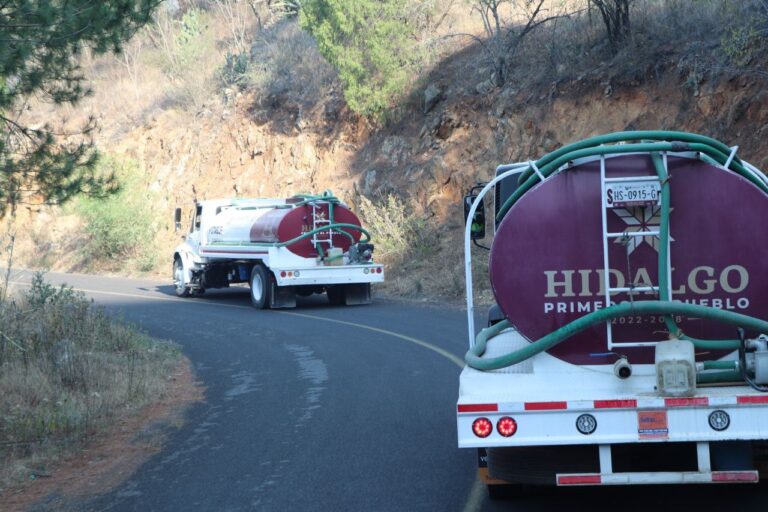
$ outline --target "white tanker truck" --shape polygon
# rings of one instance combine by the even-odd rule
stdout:
[[[173,254],[173,281],[176,294],[181,297],[203,294],[206,289],[227,287],[235,283],[250,283],[252,305],[258,309],[295,307],[297,295],[304,296],[316,293],[326,293],[330,302],[339,305],[369,304],[371,300],[370,284],[384,280],[383,266],[373,262],[372,254],[374,247],[356,215],[327,191],[320,196],[300,195],[285,199],[226,199],[198,201],[192,211],[189,231]],[[180,228],[181,208],[175,210],[176,229]]]
[[[458,447],[477,449],[480,474],[493,498],[505,488],[523,485],[587,486],[598,485],[752,483],[767,475],[768,443],[768,180],[762,172],[736,156],[736,149],[704,136],[678,132],[643,131],[614,133],[570,144],[535,161],[500,166],[493,180],[465,198],[465,251],[469,349],[460,379],[457,413]],[[475,333],[470,241],[484,237],[483,196],[496,187],[493,243],[489,250],[490,282],[497,302],[489,312],[488,327]]]

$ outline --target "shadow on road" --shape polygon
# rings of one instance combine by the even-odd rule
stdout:
[[[203,296],[199,296],[189,297],[189,300],[203,301],[207,301],[240,306],[251,306],[248,286],[237,285],[227,288],[223,288],[210,290],[206,290]],[[313,310],[330,310],[347,308],[352,306],[336,306],[329,304],[326,294],[314,294],[307,297],[297,297],[297,305],[296,309]],[[176,297],[174,285],[159,285],[155,287],[155,291],[160,294],[171,297]],[[375,298],[372,306],[377,302]],[[369,307],[372,305],[367,305],[364,307]]]

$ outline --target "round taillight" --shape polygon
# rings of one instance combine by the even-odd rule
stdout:
[[[382,267],[377,267],[376,272],[380,274],[384,271],[383,270]]]
[[[491,433],[493,429],[493,425],[489,419],[482,417],[475,420],[472,425],[472,429],[474,434],[478,437],[483,438],[488,437]]]
[[[298,278],[299,276],[300,278],[300,272],[298,271],[294,271],[294,277]]]
[[[284,271],[281,271],[280,275],[283,279],[284,278],[287,276],[287,273]]]
[[[509,437],[515,434],[517,430],[517,424],[515,420],[511,417],[505,416],[498,420],[496,427],[499,434],[505,437]]]

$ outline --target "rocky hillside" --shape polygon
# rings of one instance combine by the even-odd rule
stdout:
[[[527,79],[511,80],[500,86],[490,80],[481,46],[473,43],[451,47],[418,81],[407,101],[388,120],[372,121],[349,111],[338,84],[329,78],[310,101],[287,90],[258,90],[234,87],[221,88],[191,109],[153,97],[148,89],[138,96],[123,95],[118,88],[128,80],[126,71],[110,63],[94,67],[95,98],[90,108],[102,107],[101,150],[138,162],[146,188],[154,192],[152,209],[157,215],[157,271],[166,274],[172,247],[179,239],[173,231],[172,212],[176,206],[190,206],[193,200],[226,196],[279,196],[331,189],[354,206],[383,238],[379,254],[391,267],[387,292],[415,296],[459,297],[463,292],[461,242],[462,215],[461,198],[470,185],[489,178],[498,163],[534,159],[566,143],[605,132],[635,129],[672,129],[704,133],[739,147],[739,156],[768,169],[768,96],[765,73],[715,66],[713,47],[703,49],[695,38],[688,45],[659,47],[633,64],[613,59],[594,59],[567,70],[559,69]],[[25,230],[28,240],[20,243],[17,254],[25,265],[40,264],[41,249],[65,255],[47,258],[47,265],[78,270],[92,264],[75,255],[84,236],[73,213],[65,210],[36,216],[34,228]],[[754,54],[751,69],[762,69],[761,53]],[[104,264],[101,269],[116,270],[119,266]]]

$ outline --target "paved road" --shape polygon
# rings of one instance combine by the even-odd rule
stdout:
[[[142,511],[334,511],[593,510],[611,504],[623,510],[661,510],[698,505],[698,510],[731,508],[735,503],[742,510],[755,510],[767,500],[764,487],[697,488],[569,489],[534,493],[512,501],[490,502],[476,479],[474,453],[456,448],[455,407],[460,359],[465,349],[465,315],[459,308],[429,306],[379,299],[371,306],[343,308],[329,306],[323,297],[309,298],[290,311],[257,311],[251,308],[246,288],[208,292],[203,298],[177,299],[169,283],[75,275],[47,274],[51,282],[67,282],[155,336],[179,342],[205,387],[205,400],[190,407],[185,425],[170,435],[162,451],[146,462],[129,480],[109,494],[96,497],[78,506],[79,510]],[[13,280],[25,281],[30,276],[21,273]]]

